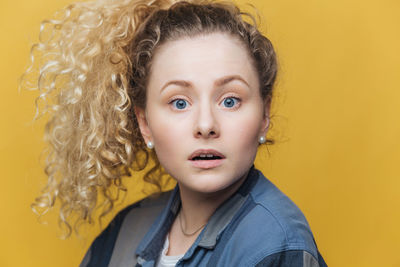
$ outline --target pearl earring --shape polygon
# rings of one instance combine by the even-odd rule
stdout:
[[[260,136],[262,137],[259,137],[259,142],[260,144],[264,144],[266,142],[266,138],[264,136]]]
[[[148,143],[147,141],[147,146],[149,149],[153,149],[154,148],[154,144],[150,141]]]

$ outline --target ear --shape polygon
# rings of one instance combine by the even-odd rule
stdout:
[[[135,115],[137,119],[142,136],[145,142],[146,143],[150,141],[153,141],[150,128],[149,128],[146,116],[145,110],[141,109],[142,108],[135,107],[134,109]]]
[[[261,132],[260,136],[266,136],[267,133],[270,125],[270,106],[271,102],[269,97],[268,99],[264,101],[264,115],[262,123]]]

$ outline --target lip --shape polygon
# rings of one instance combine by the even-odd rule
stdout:
[[[224,159],[226,157],[223,154],[216,150],[212,149],[198,149],[191,154],[188,159],[192,161],[193,158],[201,155],[202,154],[213,154],[213,155],[221,157],[221,159]],[[213,161],[212,159],[211,161]]]
[[[223,154],[216,150],[212,149],[199,149],[194,152],[190,155],[188,159],[194,167],[204,169],[209,169],[214,168],[219,166],[225,161],[225,157]],[[201,155],[202,154],[212,154],[220,157],[220,159],[210,160],[193,160],[193,158],[194,158]]]
[[[198,160],[196,161],[192,160],[190,161],[193,167],[199,168],[202,169],[209,169],[217,167],[221,165],[226,160],[224,159],[217,159],[215,160]]]

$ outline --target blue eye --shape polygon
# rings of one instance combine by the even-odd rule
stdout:
[[[239,101],[240,100],[234,97],[228,97],[224,99],[223,102],[224,106],[230,108],[234,107]]]
[[[187,101],[182,99],[176,99],[172,101],[171,100],[172,105],[177,109],[182,109],[186,108],[187,105]]]

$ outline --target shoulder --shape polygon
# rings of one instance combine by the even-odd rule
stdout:
[[[245,257],[249,266],[303,266],[295,263],[297,261],[309,261],[310,263],[317,262],[320,256],[317,249],[312,232],[304,215],[294,202],[292,201],[259,171],[258,172],[257,182],[249,193],[247,201],[252,208],[247,210],[247,214],[243,216],[239,223],[235,232],[237,235],[236,241],[240,241],[241,246],[251,248],[246,250],[249,254]],[[305,265],[304,266],[323,266],[325,265]],[[276,262],[281,264],[274,265],[269,263]],[[283,263],[292,261],[292,265]]]
[[[155,196],[151,196],[128,206],[119,212],[102,232],[97,237],[93,242],[90,247],[80,265],[81,267],[86,266],[97,266],[95,267],[107,266],[113,256],[114,248],[125,242],[126,238],[122,238],[120,232],[124,232],[123,236],[132,236],[136,237],[146,232],[145,227],[149,227],[160,212],[165,206],[172,191],[168,191]]]
[[[281,244],[283,240],[285,245],[292,249],[314,247],[313,235],[306,219],[302,212],[294,202],[279,189],[260,172],[259,173],[259,178],[249,196],[254,203],[255,207],[249,215],[257,223],[268,222],[268,226],[274,230],[271,234],[269,230],[268,232]]]
[[[294,266],[299,267],[326,267],[326,264],[319,253],[317,258],[316,258],[308,252],[303,250],[290,250],[284,251],[279,252],[266,256],[251,266],[260,267],[292,267]]]

